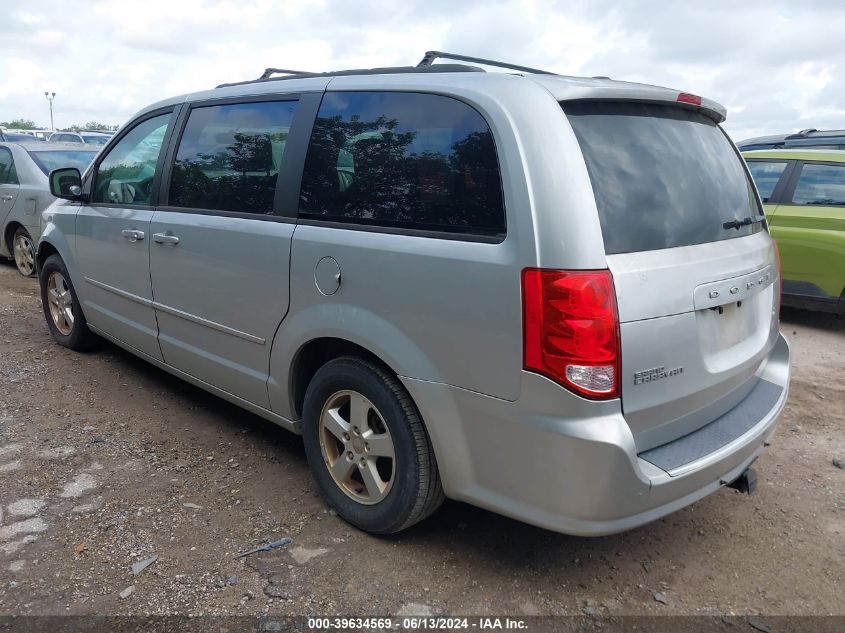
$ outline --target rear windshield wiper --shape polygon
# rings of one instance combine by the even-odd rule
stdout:
[[[765,221],[765,216],[761,215],[754,218],[750,217],[743,218],[742,220],[736,219],[728,221],[723,223],[723,229],[736,229],[738,230],[745,226],[747,226]]]

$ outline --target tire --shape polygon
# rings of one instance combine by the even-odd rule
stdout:
[[[40,271],[39,279],[43,311],[49,328],[53,337],[58,344],[76,351],[83,351],[93,348],[99,341],[99,337],[89,330],[76,293],[65,265],[60,255],[54,254],[47,258]]]
[[[15,232],[12,239],[11,249],[12,257],[19,272],[26,277],[30,277],[34,275],[36,271],[35,264],[35,248],[31,237],[29,233],[23,226],[19,226]]]
[[[343,357],[328,362],[315,373],[306,390],[303,414],[303,439],[309,467],[327,504],[349,523],[365,531],[376,534],[391,534],[405,529],[427,517],[439,507],[444,498],[434,453],[421,417],[409,395],[397,378],[378,364],[355,357]]]

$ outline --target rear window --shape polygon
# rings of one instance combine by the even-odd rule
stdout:
[[[607,254],[655,250],[710,242],[744,236],[762,230],[760,223],[727,228],[723,224],[761,214],[741,159],[724,133],[712,120],[695,111],[673,106],[618,102],[576,101],[562,104],[581,147],[593,187]]]
[[[110,140],[110,137],[105,136],[93,135],[82,135],[84,142],[89,144],[104,145]]]
[[[97,153],[96,151],[82,151],[69,150],[65,151],[30,151],[29,153],[33,160],[46,176],[50,171],[61,168],[74,167],[83,172],[93,160]]]

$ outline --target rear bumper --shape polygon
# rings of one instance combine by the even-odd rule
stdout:
[[[770,408],[749,424],[744,432],[712,451],[678,467],[664,470],[637,455],[634,440],[617,401],[602,403],[584,401],[542,377],[524,372],[522,396],[514,403],[436,383],[403,379],[427,423],[447,496],[545,528],[573,535],[600,535],[624,531],[652,521],[692,503],[734,480],[757,458],[772,435],[788,395],[790,351],[787,341],[781,334],[757,376],[780,389]]]

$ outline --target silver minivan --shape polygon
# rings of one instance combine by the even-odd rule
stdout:
[[[169,372],[303,436],[308,463],[328,504],[350,523],[373,533],[393,533],[426,518],[447,496],[565,534],[596,535],[622,531],[657,519],[726,486],[753,489],[752,465],[771,437],[789,390],[789,347],[779,331],[779,260],[756,192],[741,157],[720,126],[726,111],[711,100],[665,88],[594,78],[565,77],[501,63],[509,72],[486,72],[471,64],[433,64],[432,53],[417,67],[276,76],[271,68],[262,78],[159,102],[138,113],[109,143],[82,176],[73,168],[51,172],[51,186],[61,200],[46,211],[37,259],[46,322],[58,343],[81,351],[103,337]]]

